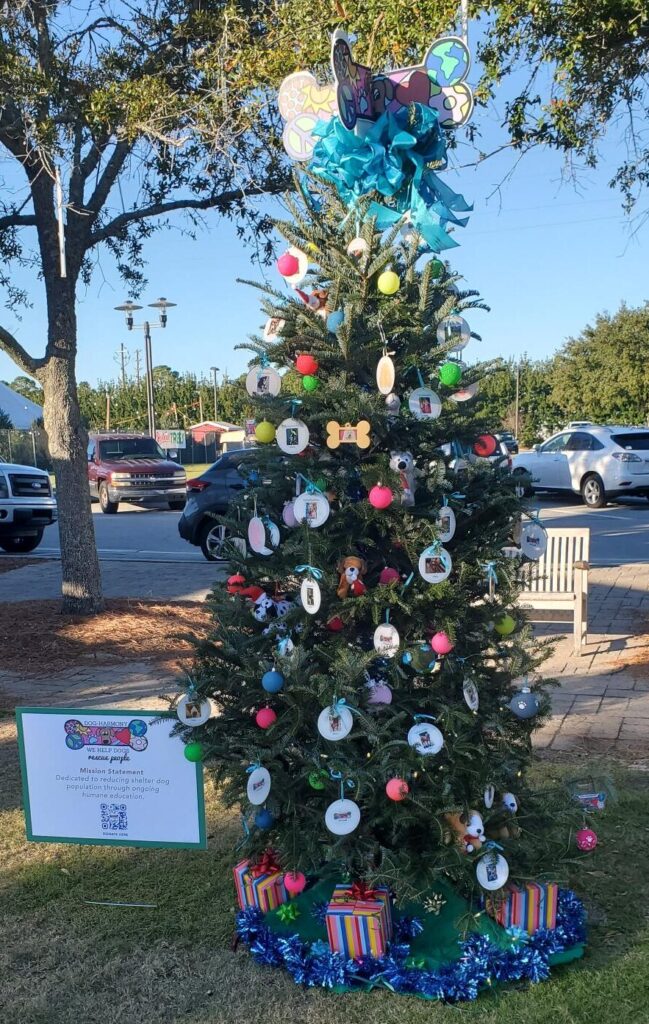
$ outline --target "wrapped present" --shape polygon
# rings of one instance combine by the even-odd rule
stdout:
[[[285,887],[283,874],[272,857],[265,855],[259,863],[253,866],[248,860],[242,861],[234,867],[234,879],[238,902],[241,909],[249,907],[256,907],[264,913],[276,908],[288,900],[288,894]]]
[[[329,945],[332,951],[341,953],[351,959],[366,956],[377,958],[385,954],[388,942],[392,935],[392,922],[390,892],[386,886],[380,886],[370,890],[364,883],[356,883],[352,886],[346,885],[337,885],[328,904],[326,915],[326,922]]]
[[[489,896],[484,903],[488,913],[505,928],[514,927],[519,928],[530,934],[541,929],[552,929],[556,927],[558,892],[557,883],[530,883],[521,887],[512,884],[507,887],[501,901]]]

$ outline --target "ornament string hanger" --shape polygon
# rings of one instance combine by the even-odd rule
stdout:
[[[388,340],[383,327],[381,320],[379,319],[377,324],[382,345],[382,352],[383,356],[393,356],[396,354],[394,350],[388,350]]]
[[[321,494],[325,493],[315,483],[308,478],[302,474],[298,472],[296,475],[296,481],[300,481],[304,483],[306,487],[308,493],[312,493],[316,492]]]
[[[341,801],[345,799],[345,786],[352,790],[355,786],[355,782],[350,778],[345,778],[341,772],[330,768],[329,773],[332,780],[339,782],[339,798]]]
[[[419,367],[415,365],[412,365],[407,369],[406,374],[413,370],[416,372],[418,381],[419,388],[425,388],[425,383]]]
[[[498,579],[496,571],[496,561],[491,560],[484,563],[483,564],[488,585],[490,600],[495,596],[495,589],[498,583]]]

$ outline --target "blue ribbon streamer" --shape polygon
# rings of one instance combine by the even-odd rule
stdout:
[[[295,567],[295,573],[307,573],[317,580],[323,579],[323,574],[322,570],[307,564],[303,564]]]
[[[307,492],[311,493],[316,492],[322,494],[323,492],[317,485],[300,473],[296,473],[296,477],[302,480],[306,486]]]
[[[486,574],[486,579],[489,584],[493,583],[494,587],[498,585],[498,579],[495,568],[497,562],[493,561],[488,561],[482,564]]]
[[[426,714],[415,714],[413,717],[415,721],[428,720],[435,722],[437,719],[433,716]]]
[[[248,768],[246,769],[246,773],[249,774],[253,773],[257,769],[262,767],[261,763],[258,760],[257,762],[250,764]]]
[[[313,133],[317,140],[309,169],[315,175],[334,184],[344,202],[354,211],[359,198],[377,191],[383,200],[370,202],[367,216],[376,218],[377,230],[383,231],[393,226],[408,212],[414,228],[432,251],[437,252],[459,245],[446,230],[449,223],[464,227],[469,219],[457,214],[471,212],[472,206],[439,178],[433,171],[447,168],[446,142],[435,111],[418,103],[394,112],[387,111],[376,120],[362,137],[345,128],[338,117],[316,124]]]
[[[350,778],[345,779],[342,774],[342,773],[336,770],[330,769],[329,774],[332,779],[340,782],[340,788],[339,790],[340,800],[344,800],[345,796],[345,786],[352,789],[355,787],[355,782]]]

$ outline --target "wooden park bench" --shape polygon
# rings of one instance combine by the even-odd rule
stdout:
[[[546,552],[538,561],[527,563],[522,569],[523,589],[517,602],[531,621],[549,621],[554,622],[574,620],[574,653],[581,656],[583,646],[587,641],[588,580],[590,530],[586,528],[547,528],[548,542]]]

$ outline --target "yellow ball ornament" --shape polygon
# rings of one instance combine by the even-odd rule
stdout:
[[[275,426],[268,421],[264,420],[257,425],[255,429],[255,437],[259,443],[268,444],[272,442],[275,438],[276,433]]]
[[[394,271],[386,270],[379,276],[377,284],[379,290],[382,294],[389,295],[393,295],[399,290],[400,284],[400,280],[398,276]]]
[[[507,613],[494,624],[495,631],[502,636],[507,636],[511,634],[516,627],[516,622],[512,616]]]

